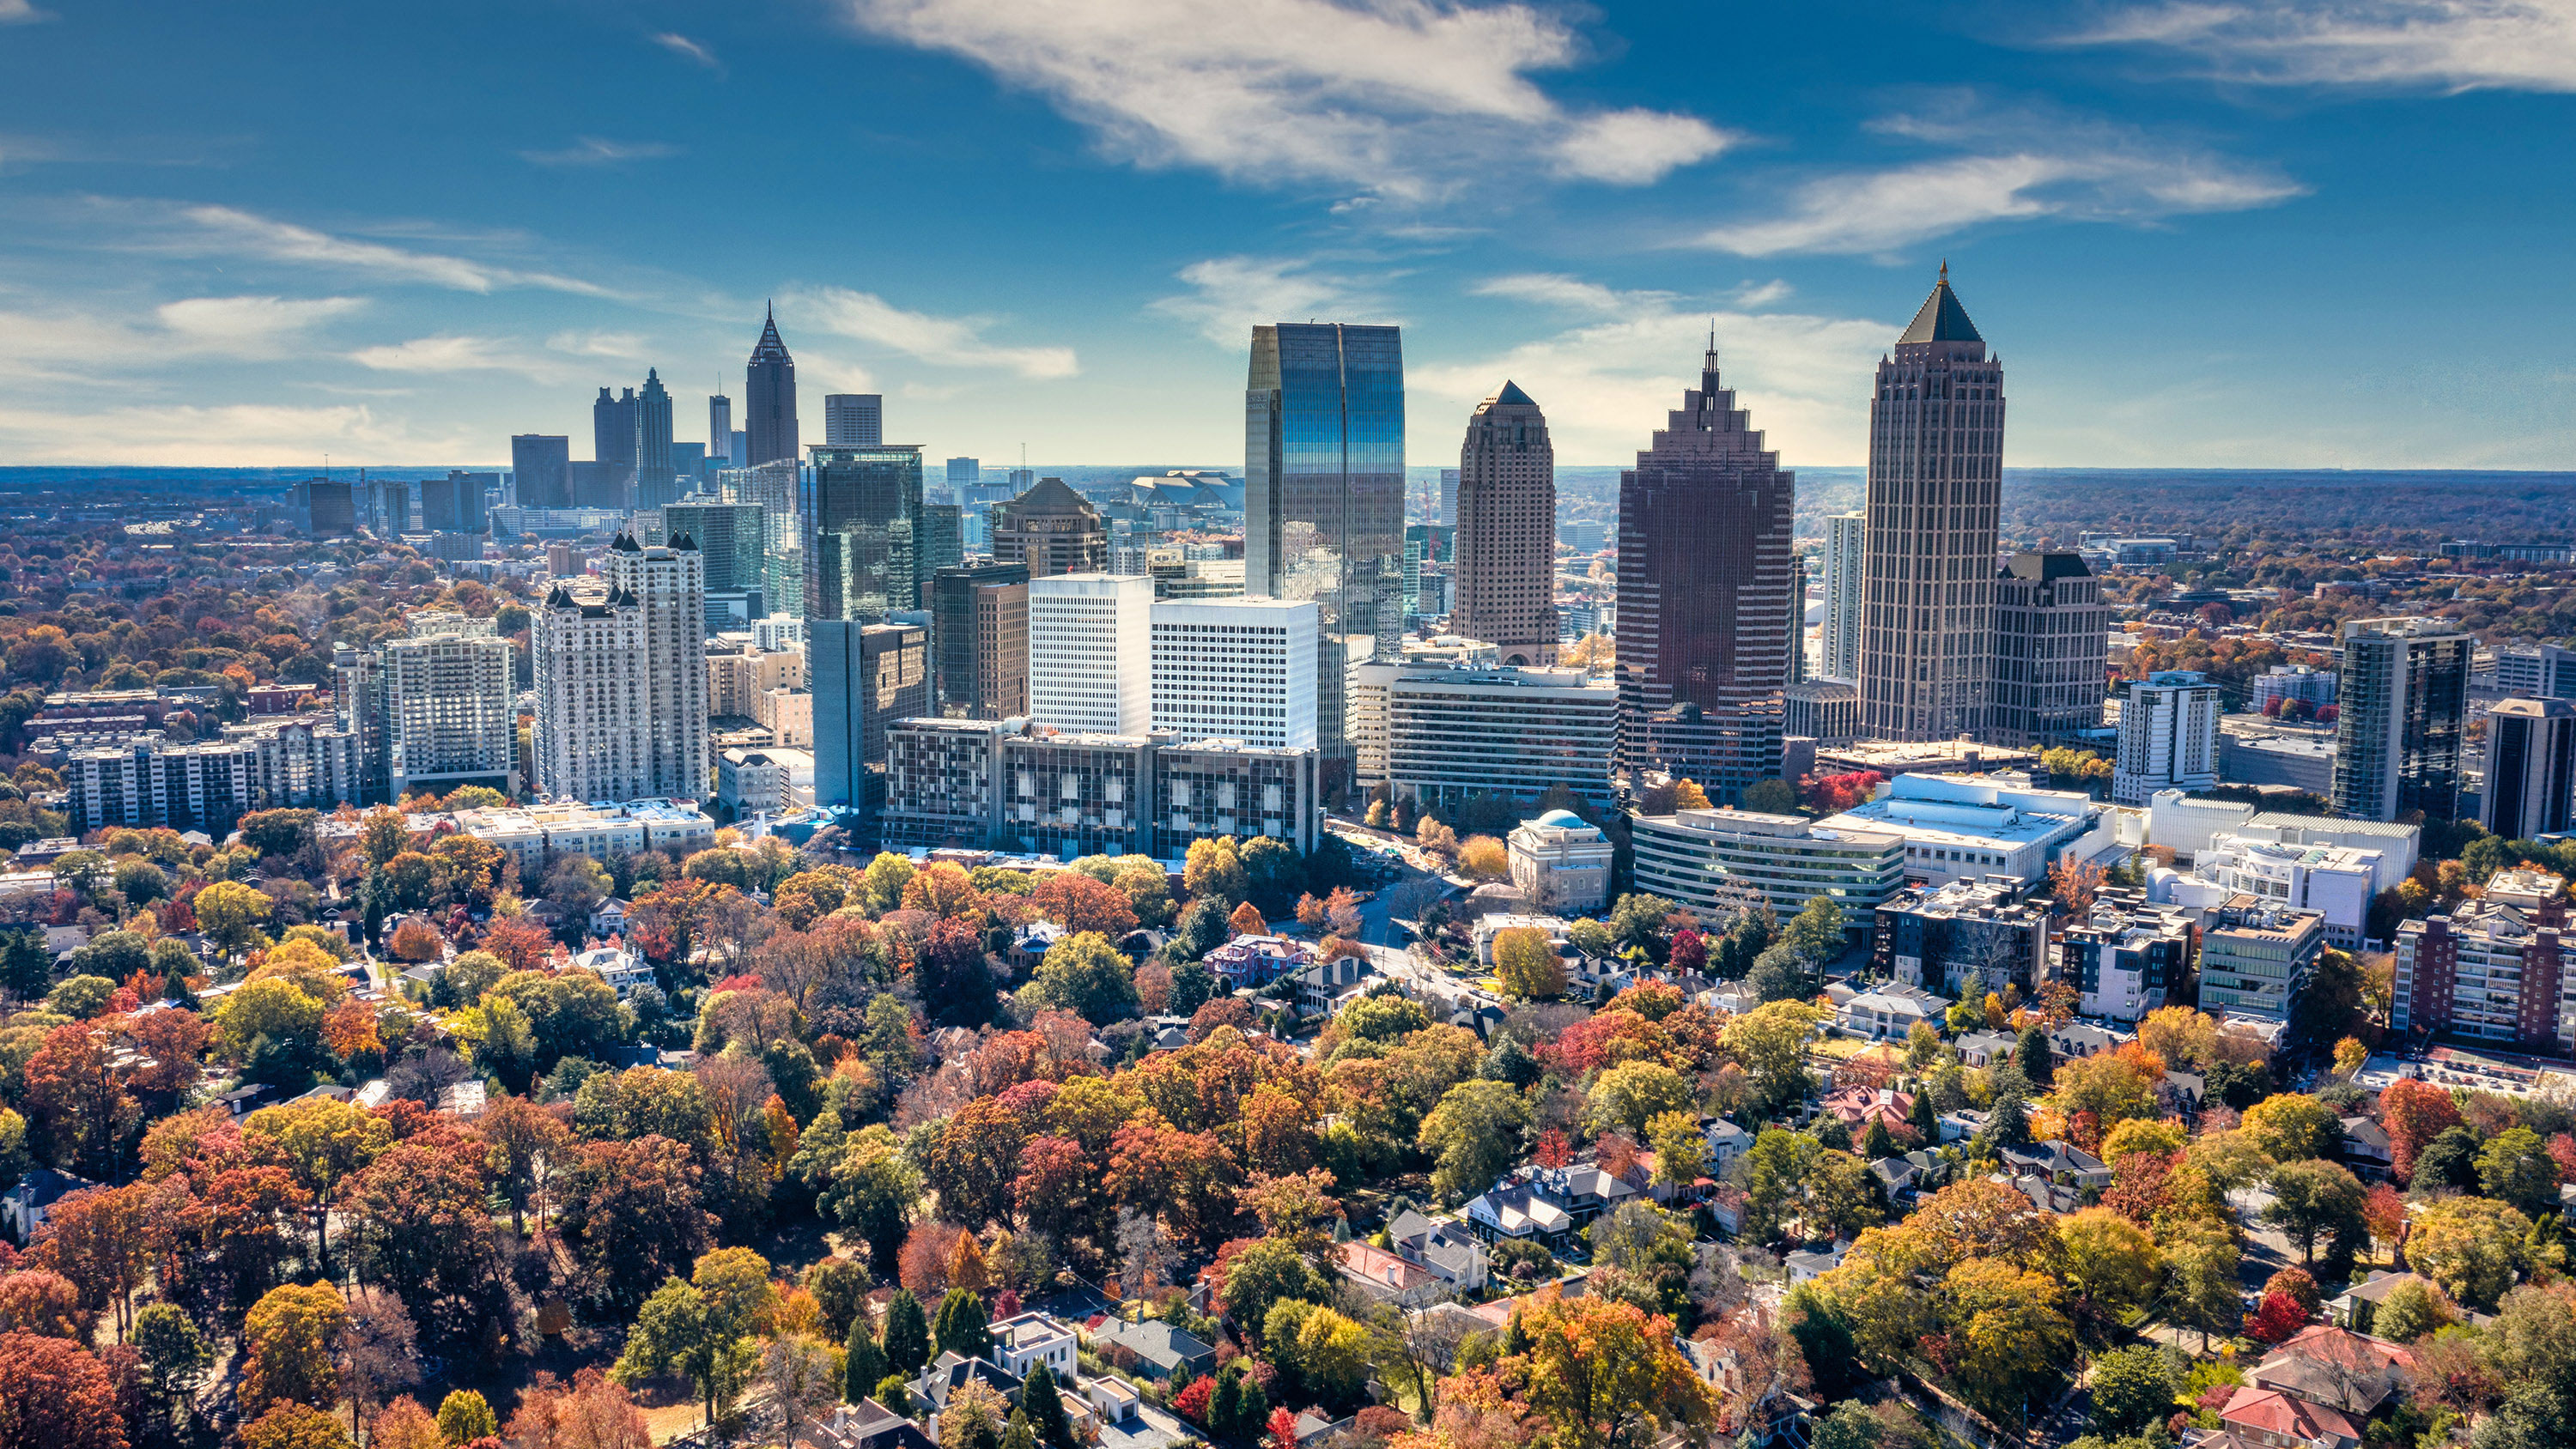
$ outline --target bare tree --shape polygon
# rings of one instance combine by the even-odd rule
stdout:
[[[348,1294],[346,1321],[335,1346],[343,1390],[349,1397],[352,1439],[356,1437],[362,1412],[371,1411],[391,1393],[417,1384],[421,1378],[415,1328],[401,1300],[387,1290],[363,1286]]]

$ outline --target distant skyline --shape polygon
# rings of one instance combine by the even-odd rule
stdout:
[[[585,454],[598,387],[670,386],[680,442],[703,439],[708,391],[737,397],[768,299],[800,372],[803,436],[822,437],[824,394],[883,393],[886,436],[946,458],[1197,458],[1240,469],[1245,348],[1258,321],[1392,322],[1404,328],[1410,464],[1453,467],[1472,407],[1510,378],[1544,408],[1563,465],[1618,465],[1647,443],[1715,318],[1726,377],[1790,467],[1860,463],[1871,377],[1942,262],[2015,384],[2007,467],[2566,468],[2576,457],[2576,299],[2563,260],[2576,202],[2576,11],[2534,0],[2288,0],[1703,7],[1618,3],[1570,9],[1458,0],[1108,0],[1055,8],[984,0],[854,0],[717,8],[547,0],[453,6],[437,17],[278,2],[189,8],[121,0],[0,0],[0,464],[355,465],[503,461],[513,434],[568,434]]]

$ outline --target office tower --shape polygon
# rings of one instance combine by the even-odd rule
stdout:
[[[1621,480],[1618,534],[1617,670],[1622,704],[1621,764],[1633,774],[1654,770],[1697,781],[1714,799],[1729,799],[1780,770],[1781,696],[1795,639],[1791,630],[1793,480],[1722,384],[1712,335],[1700,379]]]
[[[732,402],[728,396],[719,393],[708,395],[709,431],[707,454],[711,461],[721,460],[730,465],[739,466],[745,461],[734,451],[733,442],[736,435],[732,428]]]
[[[658,379],[658,370],[648,369],[648,379],[641,392],[634,395],[632,418],[634,423],[633,458],[636,469],[636,508],[661,507],[677,495],[673,440],[672,398]]]
[[[919,445],[859,446],[815,444],[803,502],[798,511],[804,531],[806,617],[864,617],[919,608],[918,540],[922,521],[923,462]]]
[[[583,560],[576,547],[570,543],[555,542],[547,544],[545,553],[549,574],[554,577],[567,577],[584,573]]]
[[[964,561],[964,514],[959,504],[925,504],[916,533],[917,577],[925,581],[942,569],[958,566]]]
[[[2454,818],[2462,756],[2467,684],[2475,638],[2446,621],[2430,618],[2387,618],[2346,621],[2343,625],[2333,797],[2334,813],[2350,818],[2390,822],[2416,809],[2437,820]]]
[[[1385,773],[1391,792],[1447,818],[1477,796],[1531,802],[1559,785],[1601,806],[1612,799],[1611,771],[1620,731],[1620,692],[1615,682],[1570,669],[1514,668],[1458,669],[1398,670],[1386,686]]]
[[[1108,532],[1094,507],[1058,478],[1047,477],[990,510],[993,554],[998,561],[1025,564],[1033,579],[1061,574],[1102,572],[1108,567]]]
[[[1319,609],[1313,601],[1238,598],[1156,601],[1150,607],[1151,728],[1172,733],[1184,742],[1223,737],[1262,747],[1312,749],[1315,743],[1314,704]]]
[[[1033,470],[1024,466],[1007,470],[1007,487],[1010,494],[1014,496],[1025,492],[1035,484],[1036,476]]]
[[[576,496],[577,506],[632,507],[637,463],[638,402],[634,388],[627,388],[622,397],[612,398],[610,388],[603,387],[594,405],[594,460],[604,475],[613,475],[613,482],[593,481],[593,497],[600,497],[608,487],[616,487],[622,500],[617,503],[584,503]]]
[[[419,513],[423,530],[434,533],[482,533],[488,530],[486,496],[501,485],[499,473],[451,470],[444,479],[423,479],[419,485]]]
[[[604,556],[596,580],[558,580],[532,618],[532,635],[538,711],[534,744],[536,788],[561,800],[703,799],[712,784],[704,655],[704,561],[696,549],[685,544],[647,547],[620,533]]]
[[[381,539],[390,539],[410,529],[411,509],[411,485],[405,480],[366,478],[362,469],[360,486],[365,502],[365,520],[368,531]]]
[[[2534,645],[2501,646],[2493,650],[2497,688],[2510,696],[2535,699],[2576,699],[2576,651],[2551,642]],[[2325,677],[2323,700],[2311,699],[2311,703],[2332,702],[2332,675]],[[2275,673],[2286,671],[2287,666],[2275,666]]]
[[[1552,665],[1561,633],[1554,604],[1556,495],[1552,448],[1543,411],[1514,383],[1508,381],[1474,410],[1466,432],[1455,496],[1457,510],[1455,592],[1448,631],[1497,645],[1507,666]]]
[[[514,435],[511,440],[515,500],[518,508],[559,509],[573,507],[568,437],[553,435]]]
[[[414,793],[443,795],[468,784],[487,785],[513,797],[518,793],[514,648],[492,621],[441,610],[410,614],[405,634],[386,639],[365,655],[344,646],[335,652],[342,721],[359,735],[364,756],[363,777],[372,783],[367,800],[398,800]]]
[[[710,490],[713,481],[711,464],[703,443],[674,441],[671,446],[675,496]]]
[[[2112,783],[2113,800],[2125,805],[2145,805],[2158,791],[2179,790],[2187,794],[2210,789],[2216,783],[2218,725],[2222,708],[2218,686],[2204,674],[2191,671],[2159,671],[2127,685],[2123,697]]]
[[[981,719],[1017,718],[1028,715],[1029,613],[1027,568],[1022,564],[990,562],[941,568],[932,575],[929,600],[936,707],[945,716]]]
[[[1320,613],[1317,737],[1331,795],[1348,786],[1353,757],[1345,733],[1345,684],[1349,662],[1379,650],[1393,652],[1404,629],[1401,562],[1404,513],[1404,394],[1400,330],[1393,326],[1282,323],[1254,327],[1247,378],[1245,483],[1247,595],[1316,600]]]
[[[2571,821],[2571,799],[2576,799],[2576,703],[2554,699],[2508,699],[2495,704],[2489,714],[2480,823],[2492,834],[2510,841],[2568,831]]]
[[[1119,576],[1093,572],[1032,578],[1029,587],[1029,709],[1033,720],[1062,730],[1137,735],[1148,729],[1151,706],[1150,612],[1153,604],[1152,580],[1146,575]]]
[[[946,462],[946,475],[954,500],[961,503],[969,502],[965,491],[980,486],[982,481],[982,468],[979,460],[971,457],[951,457]]]
[[[1996,575],[1994,602],[1992,688],[1987,737],[1998,743],[2022,747],[2052,744],[2102,724],[2112,609],[2082,557],[2074,552],[2019,552]]]
[[[797,436],[797,409],[794,363],[775,326],[774,310],[765,318],[764,331],[748,360],[746,384],[747,450],[736,450],[731,454],[739,464],[752,467],[778,460],[797,461],[802,455]]]
[[[1855,683],[1858,678],[1863,600],[1863,576],[1866,553],[1866,512],[1857,510],[1827,517],[1822,573],[1824,604],[1818,674],[1823,678]]]
[[[724,502],[707,495],[691,495],[661,509],[666,534],[690,536],[704,562],[706,590],[711,594],[744,592],[763,589],[764,511],[758,504]]]
[[[1793,548],[1790,561],[1791,575],[1789,588],[1790,610],[1788,621],[1789,639],[1785,682],[1789,685],[1803,684],[1809,677],[1805,645],[1806,596],[1808,577],[1806,557]]]
[[[1439,516],[1434,522],[1454,530],[1459,524],[1459,493],[1462,477],[1462,469],[1440,468],[1440,488],[1441,502]]]
[[[1878,369],[1872,403],[1866,507],[1865,609],[1859,670],[1865,735],[1896,740],[1944,740],[1983,729],[1989,692],[1990,639],[2004,410],[2000,368],[1948,284],[1945,265],[1934,290]]]
[[[584,460],[570,463],[571,487],[570,507],[625,512],[633,507],[633,469],[625,464]]]
[[[350,483],[323,478],[305,480],[293,485],[290,512],[293,521],[308,536],[319,538],[344,536],[354,533],[358,526],[357,506]]]
[[[826,443],[831,446],[873,448],[882,442],[882,396],[874,394],[835,394],[824,397],[826,413]]]
[[[812,682],[816,805],[871,814],[882,799],[887,727],[891,721],[927,715],[930,711],[926,630],[917,625],[872,624],[848,619],[821,619],[808,621],[808,675]]]

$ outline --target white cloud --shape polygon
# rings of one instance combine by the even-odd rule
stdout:
[[[254,256],[273,261],[302,264],[475,293],[487,293],[501,288],[528,287],[594,296],[611,296],[605,288],[574,278],[503,268],[449,255],[414,250],[340,236],[219,204],[184,207],[178,216],[192,230],[166,239],[166,245],[176,250]]]
[[[646,355],[647,341],[640,333],[594,330],[585,332],[567,330],[548,337],[545,345],[551,350],[575,356],[628,360],[640,359]]]
[[[1046,380],[1072,377],[1080,371],[1074,349],[1060,346],[1012,347],[985,342],[981,334],[991,319],[940,317],[898,308],[874,294],[827,286],[797,295],[791,303],[805,324],[850,339],[887,347],[925,362],[949,366],[1004,369],[1030,379]]]
[[[1733,138],[1695,117],[1638,110],[1578,112],[1561,105],[1530,80],[1531,72],[1568,67],[1582,57],[1581,39],[1559,18],[1527,5],[1456,0],[1105,0],[1033,6],[1014,0],[845,0],[857,25],[875,35],[972,59],[1009,83],[1037,92],[1097,133],[1108,151],[1146,166],[1196,165],[1251,184],[1329,183],[1405,199],[1437,197],[1493,164],[1538,152],[1565,178],[1641,185],[1718,152]]]
[[[616,165],[631,161],[667,158],[679,154],[679,147],[657,142],[618,142],[596,137],[580,137],[573,145],[555,150],[526,150],[519,153],[523,159],[539,165],[561,167],[592,167]]]
[[[423,433],[401,418],[385,416],[364,405],[312,407],[241,405],[208,407],[156,406],[87,413],[49,409],[0,409],[0,446],[14,459],[30,463],[150,463],[195,466],[273,466],[317,463],[325,451],[344,457],[422,460],[472,459],[490,456],[490,439],[478,430],[456,429],[443,433]],[[112,451],[102,455],[102,439]]]
[[[1696,238],[1703,245],[1754,257],[1792,253],[1881,253],[1990,222],[2038,219],[2145,222],[2173,214],[2249,209],[2300,195],[2304,189],[2275,172],[2089,118],[1986,110],[1972,97],[1952,96],[1920,112],[1884,118],[1871,128],[1894,138],[1952,147],[1969,152],[1885,169],[1820,177],[1794,187],[1786,210],[1768,218],[1719,226]]]
[[[2065,39],[2068,44],[2142,46],[2176,50],[2199,57],[2214,75],[2246,82],[2306,85],[2431,86],[2454,90],[2486,88],[2561,92],[2576,90],[2576,7],[2563,0],[2259,0],[2229,4],[2168,2],[2116,10],[2105,23]]]
[[[1306,262],[1236,256],[1203,260],[1182,269],[1176,276],[1194,290],[1150,303],[1151,310],[1184,320],[1217,346],[1238,349],[1248,345],[1252,326],[1336,314],[1348,315],[1376,311],[1366,286],[1354,280],[1317,273]]]
[[[1861,459],[1866,439],[1866,402],[1854,379],[1863,378],[1902,323],[1746,309],[1731,297],[1703,307],[1662,292],[1619,292],[1567,277],[1505,277],[1478,286],[1479,294],[1567,304],[1602,314],[1573,328],[1470,360],[1409,359],[1407,381],[1417,419],[1426,400],[1455,402],[1458,420],[1509,377],[1545,410],[1557,456],[1563,463],[1623,463],[1644,447],[1696,381],[1709,326],[1714,321],[1721,350],[1722,376],[1785,462],[1827,466]]]
[[[28,23],[52,18],[51,13],[37,8],[28,0],[0,0],[0,24]]]
[[[652,41],[670,51],[721,75],[726,68],[710,47],[675,32],[653,34]]]
[[[306,345],[306,335],[320,324],[364,307],[365,299],[345,297],[301,299],[264,296],[187,298],[160,305],[147,316],[113,316],[86,312],[0,313],[0,374],[26,378],[72,379],[151,371],[178,361],[207,359],[264,360],[290,355]]]
[[[374,371],[439,374],[484,371],[517,372],[541,381],[554,382],[570,376],[570,370],[523,352],[509,339],[446,334],[363,348],[348,355],[350,360]]]

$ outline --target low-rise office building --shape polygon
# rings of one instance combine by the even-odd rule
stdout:
[[[1911,887],[1900,891],[1878,906],[1872,966],[1879,973],[1911,986],[1931,988],[1971,1002],[2015,988],[2026,998],[2034,995],[2046,965],[2049,915],[2044,903],[2021,900],[2018,882],[2002,877],[1984,880],[1955,880],[1938,887]]]
[[[2320,913],[2270,905],[2250,896],[2239,896],[2204,915],[2199,956],[2200,1004],[2204,1010],[2273,1023],[2287,1022],[2325,945],[2324,919]]]
[[[1570,669],[1504,668],[1489,670],[1437,670],[1401,674],[1387,686],[1386,776],[1393,791],[1435,813],[1480,794],[1529,801],[1560,785],[1592,803],[1608,804],[1610,767],[1619,737],[1617,681]]]
[[[2156,871],[2150,880],[2151,899],[2191,907],[2216,907],[2239,895],[2280,905],[2316,911],[2323,915],[2328,944],[2342,950],[2360,949],[2369,906],[2381,873],[2381,852],[2336,845],[2291,843],[2262,835],[2220,835],[2196,854],[2188,872]]]
[[[1711,919],[1727,919],[1737,910],[1767,906],[1784,921],[1820,894],[1836,899],[1853,927],[1866,927],[1876,908],[1904,885],[1905,841],[1894,833],[1786,816],[1724,808],[1680,811],[1670,816],[1636,818],[1632,824],[1635,888],[1668,898]]]
[[[2091,859],[2116,847],[2114,832],[2103,808],[2081,792],[2028,789],[1992,777],[1913,774],[1895,777],[1877,798],[1823,821],[1824,825],[1896,835],[1904,841],[1906,878],[1914,883],[1939,884],[1952,880],[2008,876],[2027,886],[2038,883],[2061,858]]]

